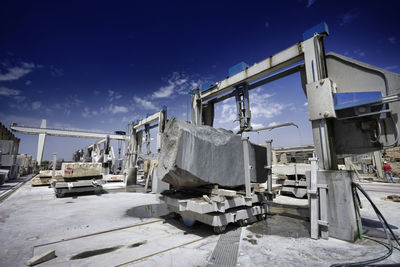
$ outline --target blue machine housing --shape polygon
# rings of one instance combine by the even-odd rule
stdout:
[[[315,33],[319,34],[323,34],[324,33],[328,35],[329,35],[329,31],[328,26],[326,23],[327,22],[322,22],[317,25],[309,29],[303,33],[303,40],[306,40],[314,36]]]
[[[228,75],[229,73],[229,77],[231,77],[241,72],[250,66],[248,64],[244,62],[241,62],[229,68]]]
[[[372,91],[374,92],[367,92],[345,93],[339,93],[333,94],[334,104],[335,111],[336,110],[340,110],[353,107],[369,104],[376,103],[378,103],[382,101],[382,97],[381,92],[377,91]]]

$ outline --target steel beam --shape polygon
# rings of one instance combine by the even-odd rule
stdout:
[[[101,133],[81,131],[71,130],[57,129],[43,128],[28,126],[21,126],[14,123],[10,127],[13,131],[25,134],[39,135],[43,134],[51,136],[71,137],[78,138],[101,139],[107,138],[105,137],[109,136],[111,140],[120,140],[124,141],[129,139],[129,137],[125,135],[120,135],[108,133]]]
[[[200,93],[200,99],[204,101],[227,92],[232,89],[239,84],[244,83],[249,83],[265,76],[269,74],[289,66],[300,61],[304,58],[303,54],[303,50],[302,41],[258,63],[231,77],[229,77],[219,82],[217,82],[215,86],[207,90]]]
[[[137,130],[138,129],[145,126],[146,124],[150,124],[154,122],[158,122],[159,120],[160,115],[161,111],[156,113],[155,113],[149,116],[148,117],[141,120],[135,124],[134,123],[133,128]]]

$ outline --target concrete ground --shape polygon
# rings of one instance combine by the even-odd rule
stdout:
[[[219,236],[214,235],[210,227],[198,223],[191,228],[184,226],[176,219],[168,217],[161,219],[157,216],[168,213],[155,194],[138,193],[136,189],[124,190],[113,189],[103,195],[84,195],[56,198],[52,189],[47,187],[32,187],[28,181],[0,204],[0,266],[24,266],[26,261],[33,256],[50,249],[55,249],[57,257],[38,266],[206,266],[218,241]],[[310,240],[308,230],[308,222],[296,216],[282,214],[270,216],[266,221],[258,222],[242,228],[237,262],[237,266],[328,266],[334,263],[363,260],[380,256],[386,252],[386,248],[376,242],[366,239],[350,243],[331,238],[327,240]],[[363,184],[396,233],[400,234],[400,203],[384,199],[389,195],[400,194],[400,185],[376,183]],[[364,207],[361,211],[363,219],[364,231],[374,236],[382,235],[381,227],[372,209],[361,196]],[[304,206],[307,201],[284,197],[278,197],[277,202]],[[400,251],[395,250],[390,258],[384,262],[390,263],[400,262]]]

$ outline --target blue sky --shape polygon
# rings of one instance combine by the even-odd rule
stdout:
[[[175,116],[186,119],[187,91],[206,81],[219,81],[227,77],[229,67],[243,61],[251,65],[292,45],[301,40],[303,32],[321,21],[326,21],[332,34],[326,38],[326,51],[333,51],[394,72],[400,73],[400,22],[397,1],[328,1],[314,0],[272,1],[162,1],[1,1],[0,9],[0,121],[7,125],[13,122],[26,125],[39,125],[42,118],[46,118],[50,127],[104,131],[125,130],[129,122],[154,112],[164,105],[168,106],[168,117]],[[250,103],[255,125],[266,125],[294,121],[300,128],[286,128],[252,135],[251,139],[257,143],[273,138],[275,147],[312,144],[311,128],[307,118],[306,100],[301,88],[299,73],[265,86],[251,92]],[[50,159],[53,152],[59,152],[59,156],[70,160],[72,152],[94,142],[93,140],[47,137],[44,159]],[[238,125],[233,122],[235,110],[232,101],[227,101],[216,106],[215,126],[233,129]],[[36,155],[37,137],[17,134],[21,139],[20,152]]]

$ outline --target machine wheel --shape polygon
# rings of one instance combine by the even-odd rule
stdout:
[[[247,220],[238,220],[237,222],[241,228],[242,227],[243,227],[247,225]]]
[[[217,226],[213,227],[213,230],[215,234],[219,234],[223,233],[226,229],[226,225],[222,226]]]
[[[186,226],[191,227],[195,224],[196,220],[190,220],[192,219],[185,218],[182,216],[181,215],[179,219],[180,221],[180,222]]]
[[[258,214],[257,216],[256,214],[256,218],[258,221],[262,221],[266,219],[266,218],[265,214]]]

